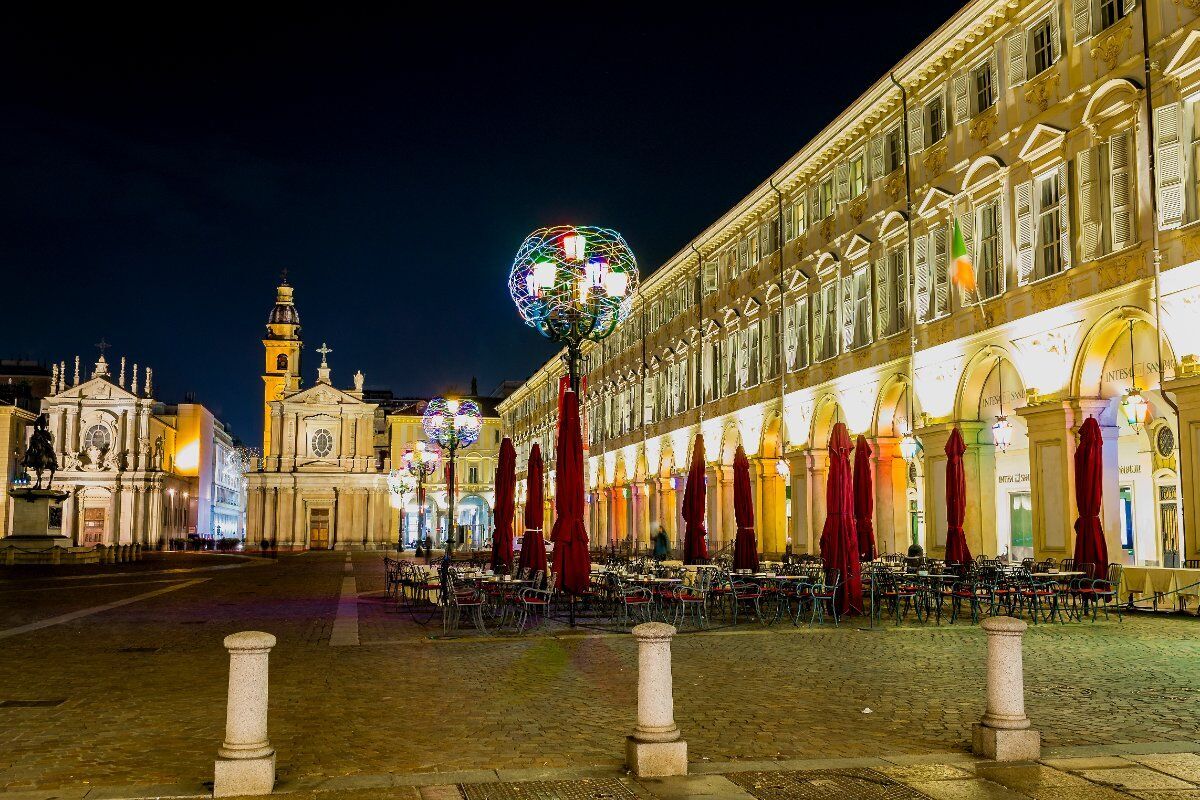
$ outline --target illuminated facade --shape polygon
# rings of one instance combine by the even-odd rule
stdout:
[[[647,540],[653,523],[677,538],[690,439],[701,432],[707,445],[709,548],[720,549],[733,540],[732,457],[738,443],[750,454],[760,545],[765,552],[817,552],[823,518],[829,429],[840,419],[874,449],[876,533],[881,551],[904,551],[914,540],[939,555],[945,543],[944,445],[956,425],[967,437],[967,539],[974,553],[1071,556],[1075,510],[1072,462],[1078,426],[1091,414],[1101,422],[1105,444],[1103,523],[1113,560],[1147,564],[1200,556],[1200,329],[1190,318],[1200,304],[1200,37],[1195,3],[1127,0],[975,0],[905,58],[877,83],[759,187],[645,280],[632,317],[605,342],[588,349],[588,526],[595,544]],[[555,408],[561,365],[555,358],[499,406],[523,468],[532,441],[539,441],[552,470]],[[958,224],[974,266],[978,288],[965,293],[951,281],[953,231]],[[920,455],[906,462],[898,445],[907,433],[920,442]],[[1143,24],[1154,73],[1145,92]],[[1130,425],[1126,397],[1145,402],[1145,411]]]
[[[127,544],[155,545],[190,535],[213,536],[217,534],[205,499],[213,491],[215,476],[210,456],[229,435],[208,410],[196,403],[167,405],[153,398],[152,369],[143,370],[139,386],[139,367],[134,364],[126,381],[126,360],[122,358],[116,376],[102,354],[87,380],[81,380],[78,357],[70,381],[66,362],[54,367],[49,394],[40,400],[40,411],[48,415],[59,466],[52,486],[69,494],[63,505],[62,530],[76,546]],[[234,518],[242,516],[239,501],[229,509]],[[4,514],[4,527],[7,534],[12,515]]]

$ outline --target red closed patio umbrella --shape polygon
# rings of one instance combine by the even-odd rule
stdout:
[[[495,523],[492,540],[491,567],[497,573],[507,573],[513,562],[513,527],[515,508],[515,479],[516,453],[510,437],[503,437],[499,451],[495,484]]]
[[[684,544],[684,560],[686,564],[701,564],[708,563],[708,551],[705,539],[706,531],[703,520],[704,516],[706,495],[704,442],[702,436],[698,434],[696,436],[682,504],[682,515],[685,523]]]
[[[1108,552],[1100,515],[1102,504],[1102,436],[1100,428],[1095,418],[1089,417],[1081,426],[1078,446],[1074,456],[1076,501],[1079,515],[1074,524],[1076,535],[1074,551],[1074,562],[1077,569],[1083,564],[1094,564],[1095,571],[1092,577],[1104,577],[1108,562]]]
[[[590,561],[588,537],[583,524],[584,498],[583,453],[577,392],[569,389],[564,393],[557,446],[558,460],[556,475],[556,500],[557,516],[552,529],[551,540],[554,544],[553,559],[556,590],[575,596],[581,595],[588,590],[590,582]]]
[[[539,443],[532,444],[528,461],[525,512],[525,530],[519,560],[519,567],[534,572],[540,571],[545,573],[547,564],[542,527],[544,523],[543,466]]]
[[[757,570],[759,565],[758,549],[754,531],[754,511],[750,480],[749,463],[743,447],[739,445],[736,451],[733,464],[733,499],[737,530],[736,531],[733,561],[734,569],[746,569]]]
[[[945,446],[945,452],[947,456],[946,473],[947,533],[945,552],[946,563],[967,564],[973,559],[968,547],[963,526],[965,518],[966,492],[963,458],[966,448],[960,429],[956,425]]]
[[[863,613],[861,574],[857,538],[855,529],[852,480],[849,457],[852,446],[845,423],[839,422],[834,425],[829,442],[829,466],[826,490],[827,515],[820,541],[821,553],[825,568],[839,570],[842,585],[837,599],[840,614]]]
[[[859,554],[862,561],[872,561],[875,557],[875,544],[873,530],[873,484],[870,463],[871,449],[864,436],[859,434],[855,445],[853,479],[854,515]]]

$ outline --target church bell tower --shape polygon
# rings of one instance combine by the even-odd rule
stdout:
[[[300,338],[300,322],[293,298],[293,288],[287,283],[286,270],[277,289],[276,302],[268,318],[266,336],[263,340],[265,359],[263,375],[264,389],[263,443],[262,454],[264,458],[275,454],[272,433],[270,403],[300,389],[300,363],[302,344]]]

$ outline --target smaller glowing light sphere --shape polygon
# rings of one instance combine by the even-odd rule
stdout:
[[[480,406],[472,400],[461,400],[436,397],[428,403],[422,419],[423,427],[428,438],[443,448],[468,447],[477,440],[482,423]]]
[[[900,439],[899,445],[900,451],[903,458],[908,461],[912,461],[917,455],[920,449],[920,445],[914,435],[910,432]]]
[[[627,290],[629,279],[627,273],[613,272],[608,272],[604,277],[603,281],[605,291],[609,297],[618,298],[624,296]]]
[[[1127,422],[1134,431],[1138,431],[1148,416],[1149,403],[1137,388],[1132,388],[1127,391],[1121,404],[1121,410]]]
[[[572,232],[563,236],[562,240],[565,259],[573,261],[582,261],[585,257],[587,246],[587,238],[584,234],[577,232]]]
[[[402,467],[412,476],[430,476],[436,471],[441,454],[435,449],[427,449],[424,442],[417,442],[414,448],[406,450],[401,459]]]
[[[1011,423],[1004,414],[997,416],[996,421],[992,426],[993,439],[995,446],[1001,450],[1001,452],[1006,452],[1011,443],[1014,429]]]

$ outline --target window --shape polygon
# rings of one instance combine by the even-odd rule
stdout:
[[[821,182],[819,189],[818,210],[820,219],[825,219],[832,215],[834,207],[834,181],[832,175]]]
[[[710,294],[716,291],[718,287],[719,273],[719,266],[717,260],[714,259],[704,262],[703,273],[703,290],[705,295]]]
[[[717,399],[721,396],[721,369],[720,346],[719,341],[712,341],[705,344],[706,351],[703,380],[705,399],[710,401]]]
[[[855,348],[863,347],[871,342],[871,309],[870,294],[871,286],[869,268],[863,267],[853,274],[849,279],[851,283],[850,290],[850,304],[852,315],[850,347]]]
[[[102,451],[109,449],[112,443],[112,438],[111,433],[108,427],[102,424],[96,424],[89,427],[85,432],[82,443],[82,448],[86,450],[94,447]]]
[[[325,458],[331,454],[333,447],[333,439],[331,433],[325,429],[318,429],[312,436],[310,447],[312,454],[319,458]]]
[[[816,353],[816,360],[820,361],[834,357],[838,354],[837,319],[837,291],[838,287],[836,282],[831,282],[822,288],[817,296],[819,305],[814,309],[814,323],[817,330]]]
[[[804,231],[804,202],[802,198],[792,202],[785,208],[784,225],[784,235],[786,241],[790,241],[801,235]]]
[[[776,311],[767,316],[763,322],[762,345],[762,356],[763,375],[766,380],[779,376],[780,329],[779,331],[780,313]]]
[[[284,372],[288,371],[288,356],[283,353],[279,353],[276,359],[276,370]]]
[[[749,242],[749,238],[744,238],[739,242],[738,249],[738,272],[740,273],[744,271],[748,268],[750,263]]]
[[[796,369],[806,368],[809,364],[810,358],[809,311],[809,301],[807,297],[803,297],[794,304],[796,331],[795,337],[796,345],[794,360],[791,361],[791,368]]]
[[[995,88],[993,84],[992,73],[989,62],[985,61],[970,71],[970,83],[972,90],[972,115],[977,114],[990,108],[995,103]]]
[[[1098,15],[1098,27],[1096,32],[1106,29],[1114,24],[1125,16],[1128,10],[1126,0],[1099,0]]]
[[[479,483],[479,470],[478,466],[470,466],[468,469],[468,483],[475,484]]]
[[[943,139],[946,132],[945,105],[943,96],[940,94],[926,103],[925,108],[925,146],[929,147]]]
[[[885,174],[890,174],[902,166],[903,158],[901,134],[900,128],[898,126],[886,132],[884,144],[884,160]]]
[[[749,326],[746,332],[747,348],[741,355],[746,358],[746,364],[744,369],[746,374],[746,386],[756,386],[760,381],[761,349],[761,328],[760,323],[756,321]]]
[[[879,297],[877,312],[879,316],[879,336],[890,336],[903,330],[907,323],[907,308],[909,291],[907,269],[907,244],[901,244],[890,249],[883,260],[880,272],[877,276],[877,290]]]
[[[1030,53],[1030,68],[1029,77],[1035,76],[1043,72],[1055,62],[1053,39],[1053,32],[1050,17],[1046,17],[1032,26],[1028,31],[1028,38]]]
[[[980,204],[976,211],[976,228],[979,238],[978,250],[979,262],[977,270],[979,275],[979,289],[983,298],[992,298],[1003,292],[1004,283],[1001,230],[1000,199],[997,198]]]
[[[927,280],[932,292],[928,319],[935,319],[948,313],[949,309],[948,275],[949,263],[949,226],[942,224],[931,231],[929,238],[929,257],[926,265],[929,271]]]
[[[866,191],[866,179],[864,161],[864,156],[860,153],[849,161],[849,192],[851,197],[856,197]]]
[[[1056,170],[1036,180],[1037,220],[1036,268],[1038,277],[1047,277],[1058,273],[1065,267],[1061,245],[1063,229],[1060,202],[1062,193]]]
[[[727,396],[735,394],[738,390],[738,331],[730,331],[722,341],[723,360],[723,369],[722,373],[724,380],[722,395]]]
[[[1096,146],[1080,153],[1077,158],[1077,178],[1080,224],[1080,256],[1085,259],[1092,259],[1123,249],[1137,241],[1132,201],[1133,180],[1131,136],[1129,130],[1112,135]]]

